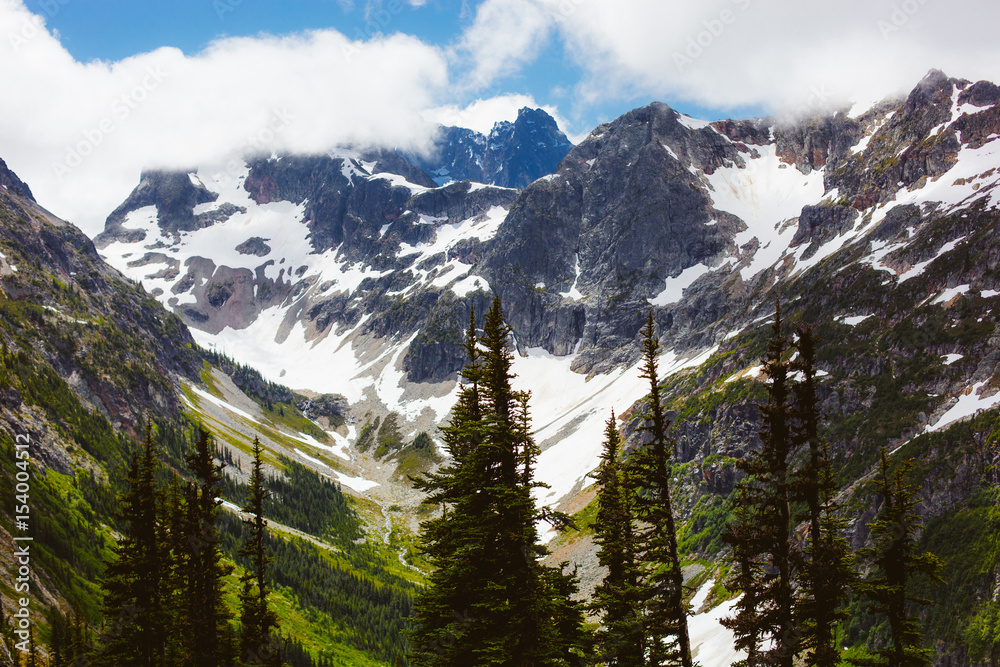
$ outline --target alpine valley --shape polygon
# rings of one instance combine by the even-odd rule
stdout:
[[[515,388],[531,391],[530,407],[539,449],[537,502],[574,515],[575,529],[546,535],[553,563],[572,562],[588,596],[602,577],[592,525],[604,426],[614,409],[629,448],[643,439],[640,330],[651,310],[661,345],[662,396],[678,446],[673,493],[689,597],[692,652],[701,667],[725,667],[742,658],[720,620],[732,611],[735,597],[721,584],[729,566],[722,538],[740,474],[733,462],[758,446],[759,405],[767,396],[761,369],[778,300],[788,331],[809,323],[816,335],[821,438],[830,446],[852,548],[864,548],[880,501],[872,482],[883,450],[896,462],[913,458],[922,528],[918,546],[943,559],[945,585],[919,584],[915,592],[934,601],[920,610],[919,626],[938,666],[994,664],[1000,651],[1000,531],[990,495],[1000,458],[1000,221],[1000,86],[930,72],[908,95],[863,108],[816,111],[808,117],[703,122],[656,102],[598,127],[575,147],[545,111],[525,109],[486,136],[463,128],[442,128],[435,153],[410,156],[385,147],[348,147],[315,155],[253,154],[179,171],[147,171],[93,241],[35,201],[29,188],[0,161],[0,430],[5,451],[0,518],[4,569],[13,567],[15,440],[28,436],[32,461],[32,602],[94,623],[100,614],[99,578],[117,536],[116,501],[131,452],[155,423],[164,465],[188,476],[183,454],[199,421],[213,433],[225,477],[224,508],[237,513],[247,493],[253,437],[260,436],[274,501],[268,510],[276,611],[303,664],[406,664],[404,627],[428,566],[415,541],[427,512],[409,478],[442,464],[441,432],[458,397],[470,308],[481,318],[498,296],[513,333]],[[887,631],[860,600],[853,600],[838,639],[847,654]],[[224,526],[233,597],[245,565]],[[40,620],[45,635],[63,622],[53,610]],[[4,584],[3,607],[13,614],[18,594]]]

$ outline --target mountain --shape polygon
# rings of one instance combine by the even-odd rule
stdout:
[[[414,588],[423,575],[406,560],[412,539],[405,527],[385,523],[389,510],[374,497],[348,498],[354,489],[378,485],[361,477],[358,466],[337,456],[338,440],[323,428],[343,426],[345,406],[340,396],[301,396],[218,353],[198,348],[185,324],[142,288],[102,261],[92,241],[71,223],[58,219],[35,202],[28,187],[0,161],[0,411],[0,446],[2,450],[0,530],[8,547],[4,576],[13,583],[19,576],[13,537],[31,536],[28,588],[6,588],[2,600],[5,615],[27,606],[36,640],[48,636],[59,614],[74,615],[95,630],[102,628],[100,581],[123,528],[117,497],[126,489],[128,465],[150,426],[154,435],[162,477],[192,478],[184,456],[191,449],[197,423],[207,426],[216,438],[217,463],[224,467],[222,542],[226,559],[241,572],[239,507],[245,495],[250,445],[257,435],[266,448],[268,488],[282,500],[269,506],[268,553],[282,565],[271,573],[279,588],[271,603],[280,606],[283,632],[307,648],[306,653],[342,664],[377,665],[403,659],[403,631]],[[166,177],[138,196],[175,205],[205,196]],[[0,663],[12,664],[13,646],[4,615]],[[305,444],[328,447],[327,454],[302,455]],[[237,583],[233,578],[227,591],[235,600]],[[324,592],[319,597],[307,591],[319,584]],[[410,454],[417,471],[424,459]],[[26,444],[27,459],[14,451]],[[176,218],[179,229],[191,222]]]
[[[488,136],[470,129],[451,126],[442,128],[436,151],[429,155],[408,156],[414,164],[433,176],[439,185],[454,181],[469,180],[504,187],[521,189],[537,179],[553,172],[572,147],[571,143],[551,116],[543,110],[526,108],[519,109],[515,122],[503,121],[496,123]]]
[[[0,530],[7,545],[13,545],[12,535],[30,535],[30,588],[13,595],[13,587],[4,590],[4,608],[12,611],[11,597],[31,600],[30,615],[43,627],[47,607],[73,608],[84,617],[95,619],[100,607],[95,583],[103,570],[102,561],[113,543],[114,491],[121,483],[134,440],[141,437],[144,423],[175,424],[184,406],[174,383],[198,377],[202,365],[186,327],[145,292],[102,261],[90,239],[74,226],[53,216],[34,201],[27,186],[0,161],[0,335],[0,447],[4,452],[1,474],[4,506],[0,516]],[[13,555],[3,571],[12,583],[18,576]],[[28,462],[15,454],[15,443],[27,446]],[[15,489],[19,488],[18,523],[14,520]]]
[[[6,352],[45,376],[54,371],[68,382],[86,406],[106,418],[112,427],[137,435],[135,429],[147,411],[174,416],[179,413],[179,402],[169,378],[173,377],[196,378],[201,367],[189,333],[177,317],[167,312],[139,286],[128,281],[101,260],[93,243],[80,230],[48,213],[31,198],[29,188],[0,162],[0,180],[3,184],[0,235],[3,301],[5,305],[4,338]]]
[[[983,536],[982,486],[996,455],[991,440],[1000,402],[995,309],[999,295],[1000,89],[990,82],[971,83],[932,70],[906,97],[887,99],[868,109],[841,109],[795,120],[765,118],[704,123],[656,102],[599,127],[561,159],[556,170],[514,190],[468,179],[438,187],[439,165],[345,150],[324,155],[247,158],[235,170],[211,165],[176,173],[148,172],[96,241],[104,256],[184,319],[199,343],[221,349],[293,388],[344,396],[360,428],[346,434],[354,446],[394,411],[404,435],[431,430],[449,414],[463,357],[462,339],[470,305],[479,311],[494,293],[503,299],[518,353],[513,364],[522,387],[530,389],[539,445],[538,477],[551,485],[539,499],[586,516],[594,491],[585,477],[597,464],[604,421],[614,407],[633,446],[640,437],[637,331],[652,307],[663,349],[664,394],[683,463],[678,496],[685,554],[713,574],[736,472],[731,462],[756,444],[760,362],[778,297],[789,324],[812,324],[820,339],[822,432],[837,463],[844,502],[852,509],[851,543],[863,546],[874,510],[868,479],[881,450],[917,459],[922,481],[921,510],[927,524],[921,543],[947,559],[956,585],[934,593],[937,604],[922,620],[942,663],[969,661],[961,631],[997,574],[987,555],[964,547],[956,531]],[[482,145],[457,132],[438,163],[463,176]],[[594,576],[593,549],[585,530],[555,543]],[[852,647],[877,629],[859,608],[844,643]]]

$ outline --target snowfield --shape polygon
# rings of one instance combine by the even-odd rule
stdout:
[[[354,328],[332,326],[319,333],[300,319],[300,309],[309,299],[356,294],[365,280],[390,273],[347,262],[335,249],[313,254],[303,217],[304,205],[285,202],[257,205],[241,186],[248,173],[245,164],[241,170],[200,169],[189,177],[220,195],[217,202],[198,206],[196,213],[210,212],[227,203],[246,208],[224,222],[174,237],[159,230],[154,206],[130,212],[124,227],[147,232],[141,244],[116,242],[103,250],[109,261],[168,305],[181,306],[195,301],[188,291],[175,290],[189,262],[198,257],[211,258],[217,266],[262,270],[270,279],[297,273],[304,286],[289,302],[263,310],[248,327],[211,334],[191,329],[198,343],[229,355],[260,370],[265,377],[296,389],[343,394],[352,405],[378,406],[398,411],[408,421],[444,423],[456,398],[457,384],[428,389],[408,382],[401,363],[416,334],[400,339],[379,339],[363,333],[368,314]],[[897,205],[933,202],[947,210],[979,199],[989,206],[1000,206],[1000,143],[996,135],[979,149],[962,148],[954,165],[946,174],[912,189],[900,189],[894,200],[859,216],[854,227],[820,245],[811,257],[803,259],[807,246],[790,248],[802,207],[836,200],[837,191],[824,192],[822,168],[806,175],[777,157],[775,145],[756,146],[742,154],[743,165],[731,164],[707,175],[697,172],[716,209],[739,217],[747,226],[734,240],[741,253],[714,267],[699,262],[666,279],[662,291],[649,299],[651,306],[667,307],[683,303],[687,289],[707,273],[737,271],[747,282],[764,270],[786,262],[791,275],[800,274],[837,252],[858,244],[866,249],[860,261],[888,274],[887,279],[903,283],[921,274],[931,262],[955,249],[966,238],[942,239],[933,257],[908,267],[892,268],[883,262],[910,241],[871,241],[867,234]],[[533,391],[530,405],[540,449],[536,474],[550,488],[537,490],[538,501],[551,504],[592,483],[588,476],[599,460],[604,423],[613,411],[623,412],[646,394],[636,366],[589,378],[570,370],[576,354],[556,357],[539,348],[514,358],[515,386]],[[491,288],[484,278],[469,274],[471,266],[455,259],[450,251],[463,242],[492,240],[508,212],[498,206],[472,219],[454,220],[423,216],[420,222],[433,228],[433,237],[425,243],[400,245],[399,256],[410,259],[410,282],[389,295],[404,296],[425,286],[450,290],[459,297]],[[1000,394],[982,398],[976,384],[928,430],[935,430],[1000,401]],[[373,166],[344,151],[343,174],[350,179],[379,178],[416,193],[428,190],[393,174],[366,174]],[[683,358],[667,350],[660,359],[662,377],[705,362],[717,346]],[[351,436],[334,435],[335,448],[309,441],[308,446],[349,460]],[[270,249],[264,257],[242,254],[235,247],[252,237],[262,238]],[[941,290],[930,303],[943,305],[972,288],[964,284]],[[574,282],[561,298],[577,301],[585,298],[578,288],[581,266],[576,256]],[[869,313],[844,313],[835,320],[853,328],[873,316]],[[681,123],[694,132],[704,130],[710,124],[681,116]],[[860,153],[887,117],[853,149]],[[732,375],[726,381],[759,373],[757,366]],[[420,262],[445,253],[446,260],[434,266]],[[163,271],[170,260],[180,264],[179,274]],[[952,364],[961,357],[948,354],[944,363]],[[381,229],[382,236],[391,232],[391,222]],[[983,290],[983,298],[999,292]]]

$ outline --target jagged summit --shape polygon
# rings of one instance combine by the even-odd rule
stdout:
[[[456,127],[443,127],[436,151],[430,156],[412,156],[413,162],[432,175],[440,185],[450,181],[470,180],[504,187],[523,188],[533,181],[554,171],[563,157],[572,148],[572,144],[551,116],[542,109],[531,109],[526,107],[519,110],[516,121],[503,121],[496,123],[488,136],[466,128]]]
[[[35,201],[29,187],[22,181],[18,178],[16,174],[9,169],[4,161],[0,158],[0,187],[32,201]]]
[[[207,167],[173,180],[191,199],[182,231],[156,204],[130,208],[115,237],[102,237],[103,253],[182,316],[204,343],[257,351],[253,363],[292,386],[343,395],[363,409],[401,408],[417,429],[443,420],[465,355],[461,343],[469,307],[501,295],[527,375],[545,370],[569,387],[591,375],[613,379],[637,360],[636,336],[648,307],[654,308],[664,346],[680,359],[716,350],[768,314],[779,284],[784,295],[809,282],[834,283],[860,261],[878,276],[869,291],[888,302],[897,289],[913,290],[912,271],[959,248],[961,212],[982,210],[992,217],[998,202],[1000,115],[995,84],[962,82],[932,73],[905,98],[885,100],[856,117],[839,111],[797,123],[768,118],[703,122],[657,102],[598,127],[560,160],[556,171],[533,181],[520,191],[467,181],[432,186],[425,169],[400,156],[371,158],[352,152],[249,160],[238,174],[220,174]],[[599,401],[600,392],[584,384],[544,408],[557,416],[543,430],[539,440],[572,447],[589,427],[570,408],[569,401]],[[921,284],[921,298],[932,302],[948,289],[981,283],[987,292],[997,288],[985,273],[941,275]],[[537,112],[523,110],[516,122],[498,126],[494,135],[512,141],[554,128]],[[858,306],[824,294],[825,314],[852,318]],[[573,487],[589,463],[553,473]],[[886,321],[902,321],[905,312],[895,310]],[[144,230],[142,242],[127,242],[128,236]],[[554,498],[569,489],[555,484]]]
[[[702,122],[656,102],[601,126],[559,160],[555,170],[517,189],[464,179],[441,186],[424,167],[401,155],[343,150],[321,155],[250,156],[234,167],[205,165],[179,172],[148,171],[128,200],[111,215],[99,243],[103,255],[191,326],[195,340],[262,370],[265,377],[320,394],[343,395],[338,408],[359,418],[336,434],[343,454],[392,410],[394,427],[406,438],[446,422],[454,402],[469,311],[500,295],[513,330],[515,389],[530,389],[538,456],[539,501],[575,511],[589,502],[588,476],[597,464],[603,423],[614,408],[631,445],[638,441],[644,385],[637,370],[637,332],[650,309],[662,345],[663,400],[677,443],[678,518],[700,517],[684,537],[685,549],[708,562],[719,555],[718,537],[737,475],[731,462],[756,446],[761,363],[777,296],[788,328],[810,323],[819,339],[817,389],[822,434],[851,502],[870,506],[865,479],[879,455],[920,459],[928,539],[937,549],[964,549],[946,530],[976,516],[978,484],[996,460],[985,434],[995,431],[1000,381],[1000,87],[929,73],[905,98],[887,99],[856,115],[839,111],[796,122],[768,118]],[[148,323],[133,335],[159,345],[157,355],[133,355],[132,363],[199,371],[176,319],[151,320],[138,287],[112,279],[90,250],[8,186],[21,182],[11,175],[0,190],[2,287],[10,298],[43,303],[17,307],[53,331],[41,353],[55,358],[81,344],[65,331],[87,334],[81,349],[119,355],[107,324],[119,310]],[[993,588],[996,572],[968,567],[957,580],[974,582],[948,601],[962,624]],[[492,133],[499,145],[520,145],[527,165],[530,140],[552,136],[543,118],[525,112]],[[331,446],[301,438],[293,451],[318,466],[329,465]],[[88,368],[51,364],[94,393],[109,381]],[[79,288],[111,300],[92,322],[76,309]],[[862,509],[848,531],[856,546],[869,539]],[[165,403],[169,386],[144,384],[146,404]],[[956,635],[945,628],[936,647],[955,656]],[[98,397],[119,423],[132,415]],[[491,140],[452,145],[473,155]],[[373,470],[392,464],[368,450]],[[40,263],[45,275],[28,275]]]

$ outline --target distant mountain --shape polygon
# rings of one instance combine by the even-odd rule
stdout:
[[[469,304],[482,304],[492,291],[503,296],[521,353],[537,348],[582,372],[605,374],[637,360],[636,335],[646,308],[655,307],[665,345],[679,355],[708,349],[756,321],[773,302],[774,286],[843,267],[838,262],[865,244],[895,268],[924,260],[915,232],[987,198],[995,182],[988,176],[998,108],[993,84],[963,82],[933,71],[906,99],[889,100],[857,113],[838,112],[789,124],[769,119],[707,123],[685,117],[660,103],[636,110],[598,128],[562,160],[558,170],[517,191],[464,180],[436,188],[426,172],[397,155],[350,152],[247,160],[239,174],[206,167],[187,173],[147,173],[127,201],[112,214],[97,242],[111,262],[145,285],[198,332],[199,339],[231,349],[250,344],[262,369],[294,386],[344,393],[354,403],[383,407],[412,399],[412,414],[423,414],[422,382],[440,383],[443,392],[462,365],[461,337]],[[422,429],[445,415],[437,407],[415,421]],[[522,111],[511,136],[516,136],[537,114]],[[347,371],[323,373],[312,357]],[[399,380],[381,381],[382,373],[402,373]],[[306,343],[300,355],[282,353]],[[909,228],[913,241],[896,238]],[[893,277],[881,289],[895,291]]]
[[[247,159],[237,174],[208,165],[175,174],[148,173],[96,242],[107,260],[144,285],[195,329],[194,335],[296,388],[345,395],[354,413],[370,419],[396,410],[409,435],[443,423],[453,403],[469,307],[480,311],[494,294],[503,299],[517,352],[513,365],[523,388],[532,389],[541,480],[552,485],[539,499],[574,510],[593,497],[586,476],[597,464],[603,422],[614,407],[633,445],[640,436],[637,333],[651,307],[663,346],[664,392],[683,464],[678,497],[686,554],[712,562],[737,474],[731,462],[756,444],[759,365],[778,297],[790,325],[809,323],[820,337],[822,430],[838,466],[845,501],[852,507],[851,541],[863,546],[873,511],[866,481],[881,450],[918,458],[924,486],[920,505],[929,526],[921,544],[953,560],[953,577],[968,583],[939,598],[924,628],[939,647],[940,665],[962,654],[959,622],[989,590],[996,572],[946,531],[978,516],[976,499],[996,454],[984,444],[998,424],[1000,358],[995,310],[1000,306],[1000,88],[989,82],[972,83],[932,71],[905,97],[887,99],[868,109],[842,109],[792,121],[769,118],[704,123],[655,102],[603,125],[558,159],[552,173],[504,182],[498,174],[530,171],[518,153],[492,164],[489,139],[450,129],[437,161],[353,152]],[[495,143],[556,147],[563,141],[546,129],[533,145],[522,138],[549,126],[523,111],[516,123],[494,129]],[[871,629],[863,609],[844,640],[853,646]],[[580,563],[593,556],[581,535]]]
[[[468,180],[505,187],[522,189],[533,181],[555,171],[559,163],[572,147],[572,143],[559,128],[555,120],[542,109],[521,108],[514,122],[504,121],[496,123],[488,136],[469,129],[451,126],[442,128],[436,151],[427,156],[410,156],[411,162],[433,176],[438,185],[456,181]]]

